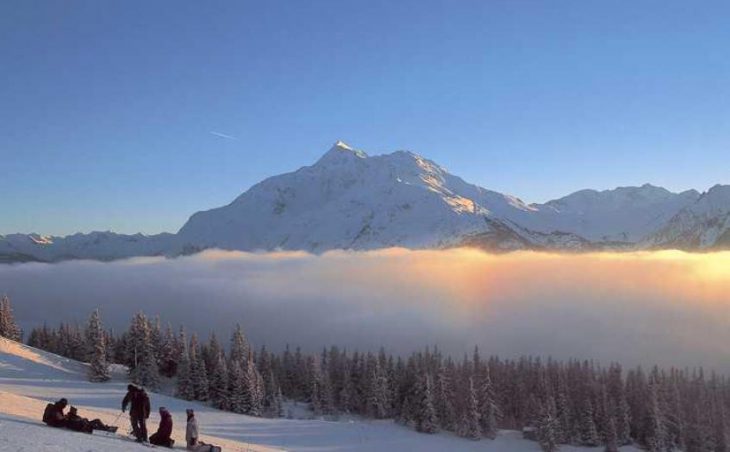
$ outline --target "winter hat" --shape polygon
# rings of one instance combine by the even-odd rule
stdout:
[[[68,400],[65,398],[61,398],[57,403],[64,406],[68,405]]]
[[[134,385],[130,384],[129,384],[127,388],[128,388],[128,391],[133,391],[137,389]]]

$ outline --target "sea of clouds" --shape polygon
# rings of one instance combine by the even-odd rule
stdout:
[[[458,356],[478,345],[483,353],[511,357],[532,355],[616,361],[629,365],[702,366],[730,372],[730,253],[694,254],[675,252],[549,254],[528,252],[494,255],[472,250],[420,251],[390,249],[368,252],[331,252],[320,255],[287,252],[261,253],[210,251],[181,259],[141,258],[109,263],[74,261],[52,264],[0,265],[0,292],[10,295],[17,318],[25,329],[46,322],[54,326],[61,321],[84,322],[91,310],[99,306],[107,326],[124,329],[133,313],[142,310],[150,316],[160,315],[164,323],[181,324],[205,337],[213,330],[225,337],[236,323],[240,323],[253,344],[279,350],[287,343],[312,351],[334,343],[352,350],[376,350],[380,347],[403,354],[432,344]]]

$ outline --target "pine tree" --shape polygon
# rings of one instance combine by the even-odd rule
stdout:
[[[390,398],[387,374],[380,364],[378,360],[373,359],[371,365],[372,369],[370,373],[370,383],[368,389],[367,402],[369,415],[377,419],[382,419],[388,416],[390,411],[389,407],[390,403]]]
[[[177,342],[172,330],[172,326],[168,324],[164,335],[161,340],[160,353],[158,360],[158,366],[160,374],[168,378],[172,378],[176,375],[179,358],[179,354]]]
[[[484,366],[478,373],[478,404],[480,416],[480,428],[483,436],[492,439],[496,438],[497,430],[497,419],[499,410],[496,404],[494,392],[488,367]]]
[[[552,396],[549,396],[541,408],[541,413],[537,423],[537,438],[543,452],[553,452],[559,450],[559,433],[560,425],[557,416],[557,410],[555,401]]]
[[[101,319],[98,308],[91,313],[86,331],[86,348],[91,350],[89,362],[88,375],[89,381],[96,382],[104,382],[110,380],[110,377],[104,333]]]
[[[219,351],[215,366],[214,367],[209,379],[210,385],[210,398],[214,407],[223,410],[230,410],[229,376],[228,367],[222,351]]]
[[[164,340],[161,329],[161,324],[159,315],[155,317],[155,322],[149,322],[150,332],[150,339],[155,356],[158,371],[158,375],[162,366],[163,355],[162,357],[163,340]]]
[[[342,386],[339,393],[340,410],[345,413],[351,413],[357,405],[356,400],[356,394],[355,387],[353,382],[351,366],[349,360],[345,360],[343,367]]]
[[[261,416],[263,408],[263,401],[264,395],[263,384],[263,380],[256,367],[252,356],[248,359],[248,363],[245,380],[249,401],[249,408],[247,413],[253,416]]]
[[[194,332],[191,336],[190,345],[188,351],[190,366],[190,376],[192,393],[194,400],[203,401],[208,401],[208,392],[209,386],[206,369],[200,351],[200,347],[198,343],[197,335]]]
[[[21,331],[15,322],[10,300],[8,296],[4,295],[0,301],[0,337],[4,337],[10,340],[17,341],[21,341]]]
[[[240,324],[237,324],[233,334],[231,338],[230,361],[237,361],[244,365],[250,354],[250,348],[242,331]]]
[[[657,375],[652,375],[649,385],[649,390],[647,410],[647,416],[645,426],[645,446],[649,452],[663,452],[666,448],[666,436],[664,416],[661,410],[659,396],[659,383]]]
[[[478,408],[478,402],[477,393],[473,379],[474,378],[469,376],[466,394],[466,405],[461,417],[459,429],[459,433],[461,436],[476,440],[481,439],[480,418]]]
[[[437,394],[436,399],[437,411],[439,414],[440,428],[453,431],[457,425],[455,402],[456,397],[453,384],[453,362],[450,361],[445,365],[440,366],[438,371],[436,385]]]
[[[241,362],[236,360],[229,361],[229,402],[231,411],[242,414],[248,412],[249,406],[245,381],[245,377]]]
[[[420,396],[419,413],[417,419],[416,429],[420,432],[427,433],[436,433],[438,430],[438,425],[439,423],[434,404],[433,383],[432,377],[426,373],[420,380],[420,390],[418,391]]]
[[[177,365],[177,382],[176,393],[177,397],[187,400],[195,400],[195,393],[193,384],[191,363],[186,336],[184,329],[181,326],[179,334],[178,344],[181,344],[181,348],[179,352],[179,361]]]
[[[583,407],[580,419],[581,441],[583,445],[594,447],[600,444],[598,431],[594,419],[594,415],[593,404],[589,396],[584,396]]]
[[[152,341],[151,331],[149,323],[143,313],[139,312],[134,316],[129,333],[129,339],[130,355],[133,359],[133,364],[130,368],[129,374],[133,383],[154,389],[158,388],[159,382],[159,376],[157,366],[157,362]]]

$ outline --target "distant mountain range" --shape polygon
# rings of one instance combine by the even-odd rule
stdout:
[[[694,190],[676,193],[648,184],[638,187],[622,187],[605,191],[583,190],[544,204],[527,204],[518,198],[470,184],[431,161],[411,152],[400,151],[385,155],[371,156],[338,142],[313,165],[263,180],[225,206],[194,213],[177,234],[129,235],[104,232],[57,237],[23,234],[0,235],[0,262],[37,261],[52,262],[71,259],[111,260],[135,256],[174,256],[193,253],[210,248],[233,250],[302,250],[318,253],[333,249],[367,250],[395,246],[420,249],[472,246],[494,251],[506,251],[523,249],[584,251],[597,250],[676,249],[697,251],[730,248],[730,185],[716,185],[704,194]]]

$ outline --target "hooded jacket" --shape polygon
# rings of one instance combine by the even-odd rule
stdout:
[[[149,418],[150,412],[150,400],[144,389],[140,388],[133,388],[128,390],[128,392],[122,402],[122,411],[126,410],[127,405],[131,403],[130,412],[130,416],[135,418],[144,419]]]
[[[173,423],[171,415],[168,410],[164,410],[160,412],[161,418],[159,426],[156,434],[159,439],[166,440],[170,439],[173,427]]]

